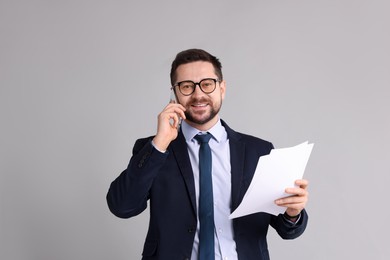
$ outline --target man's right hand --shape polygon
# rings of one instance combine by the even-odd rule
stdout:
[[[170,142],[177,138],[178,133],[178,129],[180,121],[180,118],[184,119],[186,118],[184,113],[185,109],[181,104],[173,103],[169,103],[164,109],[158,116],[157,133],[153,140],[153,142],[157,149],[161,151],[166,151],[167,147],[169,146]]]

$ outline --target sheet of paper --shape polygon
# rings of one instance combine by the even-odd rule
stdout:
[[[284,192],[286,188],[295,186],[294,182],[298,179],[302,179],[304,172],[314,144],[309,144],[305,142],[296,146],[287,148],[273,149],[269,155],[260,157],[255,173],[248,189],[241,203],[234,212],[230,215],[230,219],[239,217],[259,212],[266,212],[275,215],[285,212],[286,208],[278,206],[273,202],[277,199],[291,195]]]

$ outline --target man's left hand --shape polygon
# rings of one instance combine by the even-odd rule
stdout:
[[[287,207],[286,212],[289,216],[296,216],[300,214],[300,213],[305,207],[308,200],[308,194],[309,196],[307,189],[308,185],[308,181],[304,179],[299,179],[301,180],[296,180],[295,183],[298,187],[290,188],[286,188],[285,192],[292,195],[290,196],[278,199],[275,202],[278,206]]]

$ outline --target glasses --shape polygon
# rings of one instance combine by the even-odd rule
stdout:
[[[179,82],[174,85],[173,85],[172,89],[178,86],[180,93],[184,95],[184,96],[188,96],[194,93],[197,84],[199,87],[205,94],[209,94],[213,92],[216,88],[216,82],[220,82],[220,80],[211,78],[206,78],[199,81],[201,82],[196,83],[190,80],[184,81]]]

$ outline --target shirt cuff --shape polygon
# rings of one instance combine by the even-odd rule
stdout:
[[[161,153],[166,153],[166,150],[164,151],[157,148],[152,139],[151,143],[154,148]]]
[[[292,221],[289,219],[283,214],[282,215],[284,219],[284,220],[293,225],[297,224],[299,221],[301,217],[301,213],[300,212],[296,220],[294,221]]]

